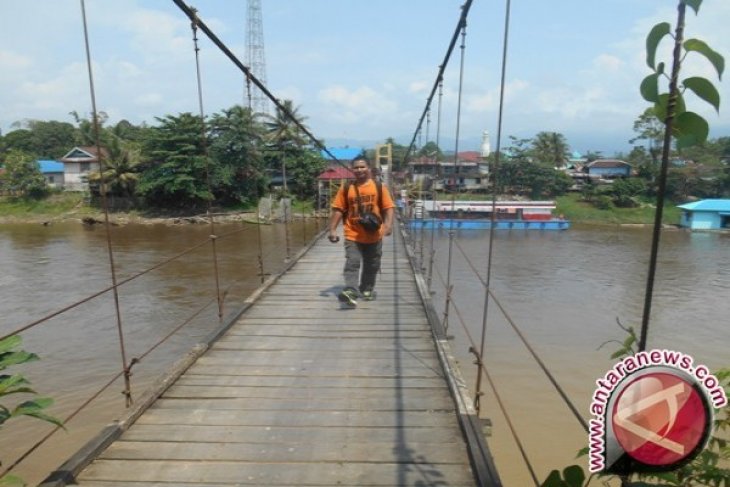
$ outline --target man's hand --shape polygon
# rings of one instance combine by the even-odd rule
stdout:
[[[383,236],[390,236],[392,233],[392,227],[389,225],[384,224],[383,227]]]
[[[338,236],[332,232],[328,235],[328,240],[332,243],[336,243],[340,240],[339,236]]]

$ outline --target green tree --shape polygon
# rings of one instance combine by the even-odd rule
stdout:
[[[657,116],[654,107],[649,107],[633,122],[633,131],[637,133],[637,136],[629,140],[629,143],[634,144],[638,141],[646,141],[646,149],[654,165],[658,165],[661,148],[664,135],[664,126]]]
[[[265,186],[265,175],[261,150],[264,136],[264,127],[258,122],[250,109],[239,106],[231,108],[213,116],[211,120],[211,155],[224,169],[227,176],[223,185],[217,188],[219,198],[223,201],[241,203],[246,205],[256,203],[257,197],[263,193]]]
[[[317,150],[304,150],[294,158],[286,163],[293,181],[296,181],[295,192],[296,197],[300,200],[304,200],[312,198],[316,195],[317,183],[317,176],[326,168],[327,163]]]
[[[35,150],[33,134],[29,129],[16,129],[6,134],[3,138],[5,154],[6,153],[13,150],[23,152],[33,156],[35,156]]]
[[[34,152],[39,158],[58,159],[64,156],[74,145],[75,127],[71,124],[66,122],[52,121],[40,121],[34,120],[27,123],[32,135],[32,141],[34,148]]]
[[[2,185],[4,189],[12,195],[22,197],[39,198],[44,197],[48,190],[45,180],[35,159],[30,155],[18,150],[12,150],[5,155],[4,167],[5,171],[2,177]]]
[[[208,187],[204,146],[208,141],[201,140],[201,118],[188,112],[177,116],[169,115],[163,118],[157,118],[160,125],[150,129],[149,137],[145,142],[143,171],[137,187],[138,192],[150,205],[160,207],[195,208],[212,199],[212,194]],[[211,188],[216,178],[215,170],[211,167]]]
[[[552,167],[559,168],[564,166],[570,155],[570,148],[564,135],[556,132],[539,132],[531,142],[531,152],[534,159],[540,163],[548,164]]]
[[[267,141],[274,151],[272,155],[271,159],[275,161],[276,168],[281,170],[283,184],[283,188],[285,195],[288,191],[287,180],[287,164],[288,160],[300,154],[307,141],[305,134],[300,127],[307,118],[298,113],[298,108],[294,107],[292,100],[284,100],[282,103],[283,109],[278,106],[275,116],[269,118],[265,124],[267,128]]]
[[[436,161],[443,161],[443,153],[437,144],[433,141],[428,141],[417,153],[417,157],[426,157],[432,159]]]
[[[108,148],[109,157],[103,160],[104,172],[98,171],[93,171],[88,174],[88,180],[91,188],[102,194],[107,194],[115,196],[130,196],[134,194],[135,188],[140,176],[139,169],[141,162],[139,149],[127,147],[128,144],[117,138],[113,138]]]

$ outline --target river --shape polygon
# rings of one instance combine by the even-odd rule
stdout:
[[[491,273],[492,290],[581,412],[587,411],[596,380],[612,366],[609,356],[617,344],[599,345],[626,336],[615,322],[639,327],[643,305],[651,232],[644,228],[576,226],[563,232],[496,232]],[[662,236],[648,346],[683,351],[713,369],[730,365],[728,317],[730,289],[730,235],[668,230]],[[52,225],[0,225],[0,333],[4,334],[111,284],[104,227],[68,223]],[[485,361],[539,478],[543,479],[551,469],[575,463],[575,453],[586,444],[587,437],[491,300],[486,324]],[[55,397],[54,414],[64,417],[121,368],[113,299],[108,293],[23,333],[25,349],[39,354],[42,360],[23,366],[22,372],[41,394]],[[137,357],[216,294],[211,246],[207,243],[192,253],[122,286],[119,294],[127,357]],[[474,389],[475,371],[468,350],[468,333],[479,343],[483,320],[484,289],[471,267],[475,267],[483,279],[486,274],[488,231],[458,231],[451,246],[453,302],[448,316],[452,345],[470,389]],[[227,289],[225,314],[260,284],[258,265],[260,231],[266,273],[282,269],[287,253],[284,225],[227,224],[218,226],[216,234],[239,233],[217,240],[221,288]],[[206,225],[127,225],[111,228],[117,279],[127,278],[208,238],[210,227]],[[31,484],[39,481],[124,409],[119,380],[93,406],[15,470]],[[192,345],[208,334],[218,323],[215,303],[133,369],[133,395],[138,396],[151,381]],[[489,443],[506,486],[532,483],[489,388],[485,382],[484,414],[494,422]],[[0,458],[6,466],[50,428],[37,420],[22,419],[8,423],[2,430]],[[442,314],[449,248],[448,231],[435,232],[434,301]],[[290,255],[317,232],[317,223],[311,221],[291,224],[289,231]],[[428,255],[431,233],[415,234]]]

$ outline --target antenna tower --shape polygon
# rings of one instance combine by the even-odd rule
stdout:
[[[253,74],[262,84],[266,85],[266,68],[264,46],[263,26],[261,4],[261,0],[247,0],[247,40],[246,44],[247,50],[247,58],[248,66]],[[269,99],[254,85],[252,85],[252,107],[254,112],[269,114]]]

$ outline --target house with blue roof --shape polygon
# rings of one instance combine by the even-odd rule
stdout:
[[[55,160],[38,160],[37,162],[40,170],[48,186],[55,188],[63,188],[64,184],[64,164]]]
[[[707,199],[684,204],[678,206],[682,211],[680,222],[680,226],[694,230],[707,230],[730,229],[730,199]]]

